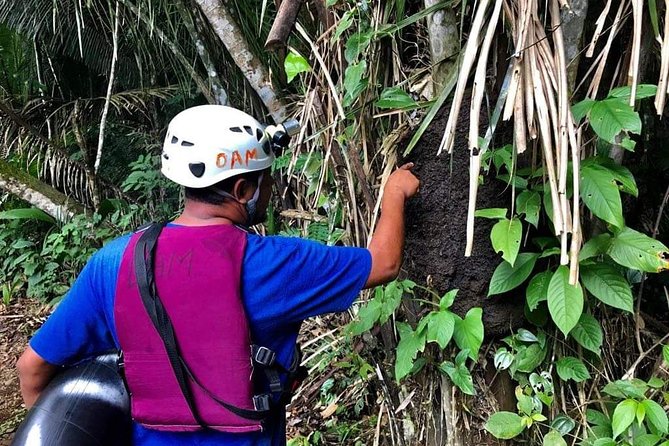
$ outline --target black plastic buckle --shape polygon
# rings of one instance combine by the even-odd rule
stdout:
[[[276,359],[276,353],[268,348],[261,346],[257,346],[257,347],[254,353],[254,361],[259,364],[265,367],[271,367],[274,363]]]
[[[271,398],[270,394],[264,393],[266,394],[255,395],[253,398],[253,403],[255,411],[269,411],[271,408]]]

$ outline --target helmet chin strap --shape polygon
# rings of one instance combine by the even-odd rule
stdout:
[[[259,175],[257,186],[253,196],[249,201],[244,204],[247,213],[247,217],[246,226],[251,226],[253,223],[256,215],[257,209],[257,205],[259,198],[261,186],[263,180],[264,172]],[[229,193],[225,191],[221,190],[217,188],[212,188],[216,193],[222,196],[233,200],[241,204],[241,202],[236,197]]]

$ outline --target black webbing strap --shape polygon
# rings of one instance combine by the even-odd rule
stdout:
[[[188,383],[188,377],[213,400],[226,409],[240,417],[256,421],[260,421],[266,418],[269,412],[268,410],[251,410],[240,408],[219,399],[209,392],[196,378],[179,353],[173,326],[162,302],[158,296],[153,269],[154,265],[155,249],[159,235],[166,223],[153,223],[140,237],[134,250],[134,258],[135,274],[142,301],[152,322],[163,342],[171,365],[181,391],[196,422],[203,428],[207,427],[200,417],[196,407],[191,388]]]

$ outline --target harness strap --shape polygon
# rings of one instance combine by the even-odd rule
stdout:
[[[266,398],[261,395],[254,398],[254,405],[258,410],[251,410],[238,407],[221,400],[213,395],[194,375],[181,356],[175,336],[173,326],[162,302],[158,296],[153,269],[155,257],[155,249],[159,235],[166,223],[154,223],[141,235],[135,248],[134,255],[135,274],[142,301],[152,322],[163,342],[171,365],[181,391],[196,422],[202,428],[208,427],[202,420],[195,404],[191,388],[188,383],[188,378],[201,389],[204,393],[221,406],[240,417],[256,421],[264,420],[269,414],[269,405],[263,403]]]

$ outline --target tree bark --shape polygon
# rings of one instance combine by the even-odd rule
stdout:
[[[286,120],[287,112],[285,104],[279,99],[272,87],[268,71],[259,59],[253,53],[247,42],[243,37],[242,31],[227,10],[227,0],[195,0],[212,27],[215,33],[225,46],[251,86],[255,90],[276,123],[280,123]]]
[[[453,8],[444,8],[429,15],[427,19],[431,57],[433,66],[432,71],[433,96],[438,95],[452,71],[457,68],[455,64],[455,56],[459,53],[460,49],[459,23]],[[428,8],[438,3],[441,0],[425,0],[425,7]]]
[[[10,193],[40,209],[53,217],[59,221],[65,221],[72,218],[76,214],[83,213],[86,209],[79,204],[74,202],[65,195],[8,163],[4,160],[0,158],[0,187]]]

